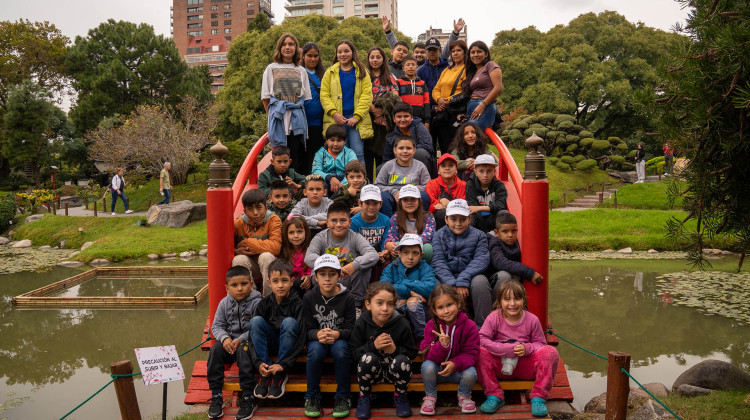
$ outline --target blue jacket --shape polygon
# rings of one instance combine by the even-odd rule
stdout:
[[[312,173],[320,175],[325,178],[326,182],[330,182],[330,179],[334,176],[340,180],[342,184],[347,185],[348,183],[345,177],[345,167],[347,163],[357,160],[356,155],[353,150],[347,147],[343,147],[342,151],[334,158],[332,154],[328,151],[325,145],[315,153],[312,169]]]
[[[461,235],[455,235],[447,225],[435,232],[432,244],[434,253],[432,263],[437,279],[441,282],[457,287],[469,287],[472,278],[484,272],[488,266],[490,260],[489,256],[487,239],[485,233],[471,226]]]
[[[493,274],[498,271],[504,271],[519,277],[523,280],[529,280],[533,277],[535,270],[521,263],[521,252],[518,240],[511,246],[505,244],[491,232],[486,234],[487,239],[490,252],[490,264],[488,274]]]
[[[448,67],[449,62],[441,57],[439,57],[439,62],[436,66],[431,65],[429,61],[427,61],[417,69],[417,76],[424,81],[429,93],[431,106],[436,104],[432,97],[432,92],[436,85],[444,69]]]
[[[413,291],[428,299],[436,284],[435,272],[425,260],[421,260],[417,266],[409,269],[405,267],[399,257],[383,269],[380,281],[393,284],[398,294],[400,299],[407,299],[411,296],[410,292]]]
[[[304,105],[304,98],[301,98],[297,103],[293,103],[275,98],[271,96],[268,108],[268,130],[269,140],[272,147],[281,146],[287,146],[287,141],[286,130],[284,124],[284,116],[287,110],[291,110],[291,122],[290,120],[291,129],[290,134],[295,135],[304,135],[304,139],[307,139],[307,122]]]
[[[409,129],[409,136],[415,140],[417,150],[418,149],[426,149],[432,156],[434,153],[432,142],[432,137],[420,118],[414,117]],[[384,163],[395,158],[393,147],[395,140],[398,136],[402,134],[398,127],[394,127],[393,131],[387,135],[382,157]]]

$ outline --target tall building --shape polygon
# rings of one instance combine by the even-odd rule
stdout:
[[[226,53],[229,43],[241,33],[246,32],[247,25],[260,11],[273,18],[270,0],[173,0],[171,11],[171,32],[175,43],[181,57],[186,61],[189,66],[208,65],[214,80],[212,87],[212,92],[216,92],[223,87],[223,73],[227,63]]]
[[[448,42],[452,29],[444,33],[442,29],[430,27],[428,30],[423,33],[419,34],[417,38],[417,42],[425,42],[429,39],[434,37],[440,41],[441,45],[445,45],[446,42]],[[467,25],[465,25],[463,29],[459,35],[459,39],[467,43]]]
[[[287,11],[286,17],[297,17],[315,13],[336,17],[342,19],[354,16],[365,18],[387,16],[394,27],[398,27],[398,0],[288,0],[285,8]]]

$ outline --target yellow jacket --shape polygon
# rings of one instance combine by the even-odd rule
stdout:
[[[333,115],[335,112],[342,113],[342,94],[339,73],[340,63],[336,63],[327,69],[321,81],[321,85],[320,100],[324,111],[323,128],[324,133],[329,126],[334,123]],[[355,66],[355,72],[356,82],[354,96],[354,117],[358,118],[359,122],[356,127],[358,130],[362,139],[372,138],[374,135],[369,110],[373,98],[372,89],[372,84],[369,76],[364,69],[365,73],[365,77],[360,79],[360,69]]]
[[[459,73],[466,66],[462,64],[453,67],[449,67],[443,70],[439,79],[433,90],[432,94],[433,100],[437,101],[438,98],[443,98],[447,99],[451,97],[451,91]],[[461,93],[463,81],[464,81],[466,77],[464,70],[453,94],[454,95]]]

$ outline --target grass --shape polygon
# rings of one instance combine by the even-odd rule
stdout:
[[[668,197],[667,192],[673,180],[663,180],[659,182],[626,185],[618,189],[617,194],[617,198],[618,208],[642,209],[655,210],[666,210],[681,209],[683,201],[681,197],[676,198],[672,207],[668,203]],[[614,208],[614,199],[610,198],[603,203],[600,207],[609,208]]]
[[[198,252],[206,241],[206,221],[196,222],[179,229],[160,226],[139,227],[135,224],[139,218],[115,218],[71,217],[47,215],[43,219],[16,228],[15,238],[31,239],[34,246],[48,245],[53,246],[58,245],[60,240],[66,240],[66,248],[80,248],[84,242],[92,241],[95,243],[73,258],[87,263],[94,258],[105,258],[111,261],[119,261],[142,258],[151,253],[179,252],[191,250]]]
[[[159,178],[155,177],[144,184],[137,187],[126,187],[125,194],[129,202],[129,208],[136,212],[148,210],[148,204],[150,199],[152,205],[157,203],[163,199],[159,192]],[[172,196],[173,201],[189,200],[195,202],[205,202],[205,195],[207,187],[207,175],[203,174],[189,175],[187,183],[173,187]],[[97,200],[97,204],[99,211],[111,212],[111,193],[106,193],[106,207],[103,211],[103,202],[101,199]],[[125,211],[123,201],[118,198],[115,208],[116,212],[121,213]],[[93,202],[89,202],[89,208],[93,210]]]
[[[716,390],[707,395],[695,397],[684,397],[672,394],[661,399],[667,406],[685,420],[697,420],[701,419],[722,420],[750,419],[750,394],[742,391],[720,391]]]

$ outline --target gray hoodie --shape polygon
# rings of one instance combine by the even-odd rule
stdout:
[[[248,297],[238,302],[229,294],[221,300],[217,308],[211,330],[214,337],[220,344],[225,338],[238,339],[242,342],[249,340],[249,321],[261,299],[261,294],[256,290],[252,290]]]
[[[307,222],[311,230],[312,229],[323,229],[316,224],[327,219],[327,212],[328,208],[333,201],[327,197],[323,197],[321,203],[318,207],[311,207],[307,198],[305,197],[297,203],[291,211],[290,216],[302,216]]]

